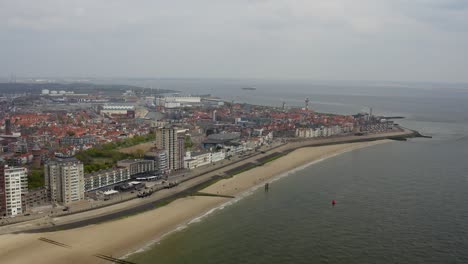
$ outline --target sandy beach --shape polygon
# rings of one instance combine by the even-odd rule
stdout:
[[[75,229],[45,233],[25,234],[9,234],[0,236],[0,260],[1,264],[18,263],[109,263],[109,261],[95,257],[96,253],[116,257],[122,256],[135,251],[152,241],[204,214],[212,209],[229,202],[230,198],[197,196],[179,199],[165,206],[140,214],[104,223]],[[237,175],[231,178],[222,180],[206,188],[202,192],[217,194],[238,196],[242,193],[264,183],[269,181],[282,174],[315,161],[326,159],[348,151],[373,145],[388,142],[388,140],[304,148],[298,149],[285,156],[274,161]],[[53,243],[39,240],[41,238],[51,239]],[[62,244],[57,245],[54,241]]]

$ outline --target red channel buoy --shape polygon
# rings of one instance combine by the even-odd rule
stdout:
[[[332,200],[332,205],[335,206],[336,204],[336,200]]]

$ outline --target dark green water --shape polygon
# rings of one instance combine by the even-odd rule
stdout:
[[[258,191],[252,195],[205,218],[201,222],[192,224],[186,229],[169,236],[146,252],[132,256],[130,260],[140,263],[440,263],[468,263],[468,138],[456,140],[412,140],[408,142],[393,142],[347,153],[322,162],[274,182],[269,193]],[[330,205],[331,199],[338,200],[335,208]]]
[[[394,95],[388,99],[379,96],[379,109],[385,109],[389,114],[398,113],[411,117],[406,121],[398,121],[405,125],[431,135],[433,139],[414,139],[407,142],[394,142],[354,151],[324,161],[296,172],[271,184],[271,192],[265,193],[260,189],[240,201],[215,212],[179,232],[175,232],[143,252],[131,256],[130,260],[141,264],[158,263],[170,264],[178,263],[334,263],[468,263],[468,103],[468,93],[446,93],[442,90],[429,94],[425,90],[416,96],[408,97],[402,93]],[[362,108],[368,98],[352,96],[316,96],[313,100],[337,102],[346,101],[346,105],[324,105],[323,107],[334,107],[338,113]],[[331,199],[337,199],[337,206],[331,207]],[[299,99],[308,96],[305,92]]]

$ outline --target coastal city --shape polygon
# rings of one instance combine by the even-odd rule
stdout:
[[[231,264],[468,263],[468,69],[468,0],[370,1],[331,0],[257,1],[119,1],[0,0],[0,250],[0,264]]]
[[[225,100],[209,95],[186,95],[173,91],[124,86],[74,85],[8,83],[0,99],[1,116],[0,139],[0,198],[1,226],[53,215],[58,216],[87,211],[130,200],[149,197],[161,190],[173,188],[181,182],[200,176],[207,172],[239,161],[292,142],[322,142],[327,139],[337,140],[351,136],[364,138],[368,136],[403,131],[392,120],[372,115],[372,110],[354,115],[340,115],[315,112],[307,97],[301,106],[285,106],[284,102],[278,107],[254,105]],[[268,154],[263,160],[277,158]]]

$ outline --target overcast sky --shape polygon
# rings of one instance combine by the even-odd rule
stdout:
[[[468,0],[228,0],[80,0],[0,0],[0,77],[14,74],[21,76],[159,77],[244,78],[342,80],[444,81],[449,82],[468,82]]]

